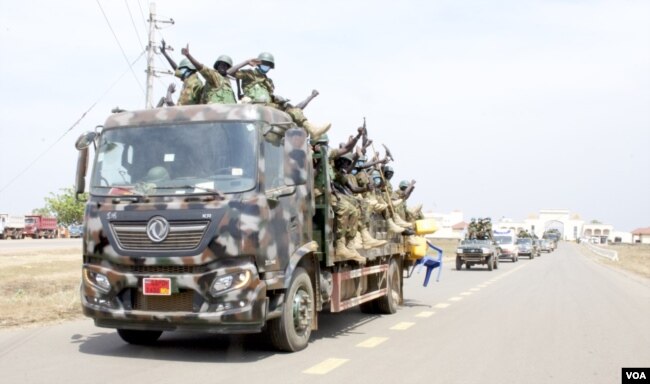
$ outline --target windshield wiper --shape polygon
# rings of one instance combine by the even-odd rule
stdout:
[[[168,189],[199,189],[213,194],[218,196],[218,197],[222,199],[226,196],[220,191],[216,189],[212,188],[191,185],[187,185],[171,186],[167,186],[155,187],[155,189],[159,189],[163,190]]]

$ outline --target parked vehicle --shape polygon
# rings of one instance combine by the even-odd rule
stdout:
[[[72,238],[81,238],[83,234],[83,225],[79,224],[73,224],[68,227],[69,237]]]
[[[493,231],[494,240],[498,244],[499,252],[499,258],[505,258],[510,259],[513,263],[518,261],[519,252],[518,254],[519,249],[516,242],[517,238],[516,231],[509,229],[507,230],[497,230]]]
[[[534,242],[534,239],[529,237],[521,237],[517,239],[516,243],[518,246],[518,256],[528,256],[531,260],[537,255],[538,249]]]
[[[38,215],[27,215],[25,218],[25,228],[23,233],[25,237],[31,237],[35,239],[43,238],[52,239],[56,237],[58,228],[57,219],[53,217],[45,217]]]
[[[11,238],[16,239],[21,239],[23,236],[25,225],[25,217],[21,215],[0,214],[0,239],[7,239]]]

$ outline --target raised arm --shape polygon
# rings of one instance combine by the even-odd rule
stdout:
[[[233,76],[235,75],[235,73],[245,66],[248,65],[252,66],[252,67],[260,64],[262,62],[256,58],[252,58],[237,64],[230,68],[227,72],[228,75]]]
[[[177,70],[177,65],[174,61],[168,54],[166,50],[166,44],[164,40],[162,40],[160,48],[160,50],[167,60],[174,71]]]
[[[313,90],[312,92],[307,98],[296,105],[296,108],[303,109],[317,96],[319,95],[319,92],[317,90]]]
[[[190,53],[189,50],[189,45],[188,43],[185,47],[181,49],[181,54],[182,54],[194,65],[197,70],[197,71],[201,71],[204,67],[204,65],[196,60]]]

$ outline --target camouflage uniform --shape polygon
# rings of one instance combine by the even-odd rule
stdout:
[[[242,86],[244,95],[250,98],[253,103],[263,103],[272,104],[274,89],[273,81],[264,74],[256,69],[243,69],[238,71],[234,74],[235,78],[242,81]],[[276,105],[270,105],[276,107]]]
[[[193,105],[201,103],[201,94],[203,89],[203,85],[201,81],[195,72],[184,80],[182,80],[180,70],[175,70],[175,76],[183,81],[183,86],[178,100],[176,105]]]
[[[204,66],[199,72],[206,80],[201,96],[201,103],[204,104],[216,103],[225,104],[236,104],[237,102],[229,80],[228,78],[223,76],[215,70]]]

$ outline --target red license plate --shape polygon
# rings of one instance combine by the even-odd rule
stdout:
[[[162,295],[167,296],[171,295],[171,282],[169,278],[143,278],[143,289],[144,295]]]

